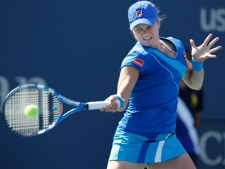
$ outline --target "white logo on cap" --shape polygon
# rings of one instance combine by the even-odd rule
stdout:
[[[138,17],[142,17],[142,10],[137,10],[136,13],[137,18]]]

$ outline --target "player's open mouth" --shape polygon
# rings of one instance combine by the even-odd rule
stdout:
[[[144,38],[142,39],[144,40],[149,40],[153,37],[146,37]]]

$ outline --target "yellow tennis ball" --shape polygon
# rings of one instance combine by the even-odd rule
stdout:
[[[24,112],[27,117],[32,118],[37,116],[39,112],[38,107],[35,105],[28,105],[27,107],[26,105]]]

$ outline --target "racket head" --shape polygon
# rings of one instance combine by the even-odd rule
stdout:
[[[7,96],[3,105],[3,114],[2,112],[3,119],[8,127],[13,131],[18,134],[27,137],[38,135],[43,133],[54,127],[55,124],[62,114],[63,109],[63,105],[61,101],[59,101],[58,97],[58,93],[52,89],[46,86],[38,84],[24,84],[26,85],[19,86],[11,91]],[[29,117],[25,115],[25,108],[29,105],[36,105],[38,108],[38,115],[34,117]]]

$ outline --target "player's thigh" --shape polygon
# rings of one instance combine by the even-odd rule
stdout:
[[[167,161],[157,163],[153,164],[148,164],[146,165],[148,169],[196,169],[196,168],[193,162],[187,153],[183,154],[182,155]]]
[[[139,163],[135,163],[123,161],[109,161],[108,164],[107,169],[144,169],[145,165],[146,164]]]

